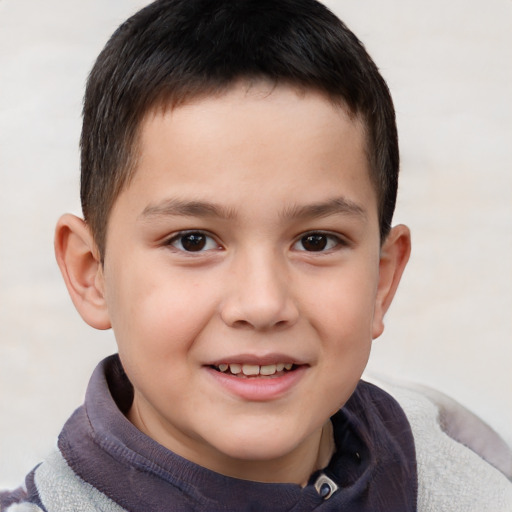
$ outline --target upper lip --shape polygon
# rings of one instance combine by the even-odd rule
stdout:
[[[273,353],[261,355],[251,354],[239,354],[226,356],[215,360],[206,364],[206,366],[218,366],[221,364],[243,364],[264,366],[281,363],[291,363],[297,366],[307,364],[302,360],[290,355],[277,353]]]

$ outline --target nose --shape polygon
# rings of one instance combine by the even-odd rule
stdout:
[[[257,254],[253,254],[238,258],[231,267],[225,288],[226,292],[221,308],[221,316],[224,322],[231,327],[246,328],[263,331],[272,329],[289,327],[296,323],[299,316],[298,308],[293,296],[289,273],[273,254],[265,254],[261,252]]]

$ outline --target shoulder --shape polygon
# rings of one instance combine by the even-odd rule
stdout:
[[[58,449],[55,449],[46,459],[29,474],[26,481],[27,486],[8,493],[0,493],[0,512],[99,512],[126,512],[124,509],[91,485],[83,480],[73,472]]]
[[[28,502],[28,494],[25,487],[20,487],[12,491],[0,491],[0,512],[42,512],[42,509],[35,504]]]
[[[41,508],[34,504],[26,502],[19,503],[14,503],[10,505],[5,508],[0,508],[0,512],[45,512]]]
[[[415,385],[399,385],[373,381],[395,398],[403,410],[411,426],[416,450],[418,477],[418,512],[484,512],[512,510],[512,451],[496,433],[478,417],[447,396],[432,389]]]

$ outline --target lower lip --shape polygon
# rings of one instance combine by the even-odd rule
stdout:
[[[238,377],[215,370],[210,367],[205,367],[206,371],[225,389],[230,393],[242,399],[250,401],[268,401],[275,400],[281,397],[291,390],[302,378],[307,370],[307,366],[301,366],[291,371],[289,371],[278,377]]]

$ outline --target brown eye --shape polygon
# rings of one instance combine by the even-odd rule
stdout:
[[[324,252],[335,248],[344,245],[343,240],[337,236],[331,234],[320,232],[311,232],[302,236],[293,246],[294,250],[310,252]]]
[[[181,238],[181,244],[183,248],[187,251],[201,251],[205,247],[206,243],[206,238],[203,234],[199,233],[192,233],[186,235]]]
[[[307,251],[322,251],[326,248],[328,240],[327,236],[322,234],[309,234],[311,235],[304,236],[301,240],[302,247]]]
[[[189,232],[185,233],[182,233],[170,240],[169,244],[177,249],[187,252],[198,252],[218,248],[218,246],[211,236],[209,236],[201,232]]]

